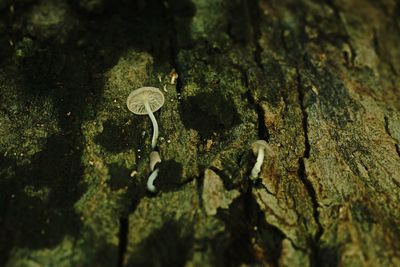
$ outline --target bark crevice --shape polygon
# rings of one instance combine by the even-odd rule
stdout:
[[[117,267],[121,267],[124,266],[124,262],[127,246],[128,234],[129,222],[129,218],[127,217],[121,217],[119,220],[119,235],[118,254],[118,258]]]
[[[319,219],[320,215],[318,209],[319,205],[315,190],[311,182],[308,178],[306,172],[305,164],[305,160],[309,158],[310,154],[310,145],[308,137],[308,116],[305,104],[305,96],[304,87],[302,83],[302,79],[298,69],[296,69],[297,75],[297,85],[299,101],[300,106],[302,115],[302,125],[304,136],[304,151],[303,156],[299,158],[299,162],[298,175],[307,192],[310,197],[312,203],[313,209],[313,217],[317,225],[317,229],[315,234],[312,240],[310,240],[311,258],[311,262],[313,266],[317,266],[319,260],[320,250],[319,245],[320,239],[323,233],[323,228]]]
[[[252,40],[254,48],[253,49],[253,57],[256,64],[258,68],[262,69],[263,71],[264,67],[262,63],[262,52],[263,50],[259,42],[261,35],[260,20],[261,22],[261,9],[259,6],[259,1],[253,0],[246,2],[248,6],[248,8],[250,15],[250,20],[252,31]]]
[[[397,154],[400,158],[400,145],[398,140],[392,136],[389,126],[389,120],[387,116],[384,116],[384,125],[386,133],[389,135],[392,140],[394,140],[395,144],[395,149],[397,153]]]
[[[260,104],[256,103],[256,101],[253,96],[250,88],[249,87],[249,79],[246,71],[241,67],[240,67],[244,82],[243,83],[243,84],[247,89],[245,96],[250,106],[256,111],[257,115],[257,130],[258,138],[262,140],[269,141],[269,137],[270,135],[268,129],[265,124],[265,119],[264,121],[265,114],[263,109]]]
[[[170,14],[169,5],[170,5],[169,1],[160,1],[160,5],[162,6],[164,19],[168,25],[169,33],[168,45],[169,53],[169,64],[173,67],[171,74],[172,76],[174,71],[178,75],[175,82],[176,84],[175,88],[178,96],[180,96],[183,87],[182,78],[180,67],[178,61],[178,56],[180,48],[180,45],[178,41],[178,36],[179,30],[177,27],[176,22],[174,18],[174,14]]]

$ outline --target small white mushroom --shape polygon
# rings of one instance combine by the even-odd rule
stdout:
[[[156,164],[161,162],[161,158],[159,152],[157,151],[152,151],[150,154],[150,170],[153,171]]]
[[[159,170],[158,168],[152,172],[147,181],[147,190],[154,193],[155,191],[156,193],[156,187],[154,186],[154,182],[158,175]]]
[[[152,141],[151,145],[153,149],[156,147],[158,136],[158,125],[153,113],[162,107],[165,101],[164,95],[158,88],[152,87],[142,87],[131,92],[127,99],[127,106],[130,111],[135,114],[140,115],[146,115],[148,114],[152,122],[154,131],[153,132]]]
[[[252,150],[254,154],[257,158],[256,162],[251,172],[251,178],[253,179],[257,179],[261,170],[261,167],[263,163],[266,150],[270,154],[274,153],[273,152],[271,148],[266,141],[262,140],[256,140],[252,145]]]

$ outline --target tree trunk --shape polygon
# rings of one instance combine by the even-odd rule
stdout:
[[[145,0],[115,2],[106,0],[44,0],[16,1],[0,0],[0,266],[400,266],[400,61],[400,2],[395,0],[300,0],[274,1],[258,0]],[[158,147],[162,160],[155,183],[156,193],[147,192],[146,183],[150,174],[149,161],[152,127],[149,117],[131,114],[125,104],[130,91],[143,86],[159,87],[165,95],[165,105],[155,113],[160,129]],[[267,141],[270,148],[266,152],[258,179],[250,179],[250,173],[257,159],[250,145],[258,139]]]

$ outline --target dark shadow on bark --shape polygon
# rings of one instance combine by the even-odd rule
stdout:
[[[131,171],[125,167],[120,164],[116,163],[113,163],[108,166],[110,178],[108,181],[108,184],[112,190],[118,190],[126,188],[132,184],[132,180],[133,180],[130,176]]]
[[[161,228],[154,231],[138,246],[139,248],[132,256],[129,260],[126,266],[185,266],[185,264],[190,257],[193,240],[193,236],[189,233],[184,233],[182,230],[182,226],[177,222],[171,220],[164,223],[164,224]]]
[[[26,166],[19,166],[15,163],[8,165],[1,164],[3,168],[13,168],[11,176],[2,177],[0,192],[4,206],[2,210],[0,251],[2,263],[6,262],[8,253],[12,247],[28,247],[34,249],[45,247],[51,247],[57,244],[66,236],[78,236],[80,231],[80,218],[75,212],[73,206],[85,189],[81,182],[82,168],[80,164],[80,148],[71,147],[70,143],[62,140],[70,140],[68,136],[53,136],[48,139],[46,147],[34,157],[31,164]]]
[[[211,136],[214,132],[223,135],[228,130],[241,123],[239,116],[233,104],[217,91],[210,93],[201,93],[195,96],[189,97],[182,102],[180,113],[182,120],[186,128],[194,129],[198,131],[202,139],[204,139]]]
[[[315,266],[328,267],[334,267],[338,266],[339,260],[339,253],[338,248],[321,245],[319,249],[318,257],[315,262]]]
[[[131,124],[126,124],[126,122],[106,121],[103,125],[103,129],[102,133],[98,135],[94,138],[96,143],[100,144],[107,152],[116,153],[123,152],[132,148],[142,149],[145,144],[144,136],[142,134],[144,128],[145,130],[145,126],[151,127],[149,123],[146,126],[145,118],[141,118],[133,117]]]
[[[285,237],[283,233],[278,229],[265,221],[264,213],[260,209],[258,205],[251,194],[251,187],[249,190],[234,201],[230,206],[228,210],[219,209],[217,216],[225,223],[226,231],[218,236],[213,241],[213,254],[216,255],[215,262],[215,266],[241,266],[242,264],[255,265],[260,264],[264,265],[267,263],[273,266],[278,266],[278,260],[280,256],[282,248],[282,241]]]
[[[182,178],[182,171],[183,169],[181,164],[173,160],[166,160],[156,165],[156,168],[159,168],[159,174],[154,184],[158,191],[165,192],[171,192],[180,190],[183,183]]]

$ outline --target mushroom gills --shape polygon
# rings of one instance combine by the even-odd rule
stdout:
[[[158,125],[155,117],[153,113],[162,107],[165,101],[164,95],[158,88],[152,87],[142,87],[131,92],[128,97],[126,102],[129,110],[133,113],[139,115],[149,115],[153,125],[153,133],[151,145],[153,149],[157,146],[158,132]]]

